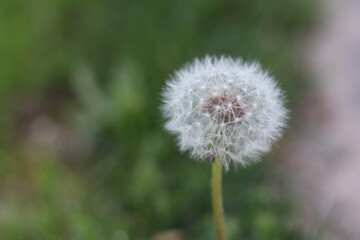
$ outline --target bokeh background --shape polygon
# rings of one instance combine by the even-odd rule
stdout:
[[[314,118],[319,126],[327,119],[337,119],[320,111],[323,107],[316,94],[316,89],[309,66],[315,52],[306,47],[324,11],[316,1],[310,0],[154,0],[88,1],[52,0],[0,0],[0,239],[9,240],[38,239],[115,240],[181,240],[186,239],[215,240],[210,203],[210,166],[193,160],[178,151],[174,139],[163,130],[164,121],[159,110],[161,102],[160,94],[165,81],[173,71],[194,58],[208,55],[227,55],[248,60],[257,60],[276,77],[287,94],[289,108],[293,110],[287,134],[260,163],[246,168],[234,168],[224,176],[224,201],[230,239],[265,240],[332,239],[323,237],[330,215],[322,216],[318,222],[308,221],[317,217],[300,214],[306,210],[314,213],[318,209],[315,203],[311,209],[299,196],[307,193],[309,181],[312,188],[310,195],[320,189],[310,183],[320,181],[315,167],[295,162],[300,158],[302,145],[293,140],[306,123],[311,122],[314,111],[324,118]],[[331,22],[328,27],[334,36],[344,36],[344,32],[333,32],[331,26],[349,26],[352,18],[341,25]],[[336,62],[332,65],[311,65],[322,69],[334,69],[338,66]],[[333,233],[334,239],[359,239]],[[309,44],[317,50],[327,38],[320,38],[321,44]],[[322,204],[326,195],[319,195],[315,202]],[[322,146],[323,140],[316,140],[311,147]],[[343,185],[332,182],[331,186],[339,190]],[[314,156],[306,153],[304,158],[312,162]],[[327,49],[341,49],[331,42]],[[359,25],[353,24],[347,32],[352,32]],[[326,132],[337,127],[332,125],[322,130]],[[302,142],[309,142],[306,136],[301,135]],[[317,128],[312,126],[308,132],[316,132]],[[332,59],[333,55],[325,55],[323,59]]]

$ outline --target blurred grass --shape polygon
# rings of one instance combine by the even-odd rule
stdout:
[[[218,0],[161,0],[147,1],[51,0],[47,1],[1,0],[0,5],[0,160],[0,239],[117,239],[149,239],[157,233],[171,229],[179,229],[184,232],[186,239],[215,239],[211,215],[209,180],[210,167],[188,159],[186,155],[178,152],[173,139],[162,130],[163,121],[158,109],[160,102],[159,94],[166,78],[177,68],[188,61],[206,54],[240,56],[247,60],[257,59],[278,78],[288,95],[290,106],[296,102],[304,85],[302,70],[294,47],[309,27],[314,17],[316,4],[312,1]],[[263,163],[248,168],[232,171],[225,176],[224,193],[229,235],[234,239],[303,239],[293,223],[292,206],[293,200],[274,163],[268,155]]]

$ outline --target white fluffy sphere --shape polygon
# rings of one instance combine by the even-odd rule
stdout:
[[[283,103],[283,94],[275,81],[267,72],[263,71],[258,63],[245,63],[240,59],[234,59],[227,57],[206,57],[201,60],[197,59],[180,70],[169,80],[163,93],[163,104],[162,109],[167,120],[166,129],[177,136],[178,144],[182,151],[189,151],[192,157],[209,162],[217,160],[227,167],[231,161],[237,164],[246,165],[258,159],[259,154],[269,151],[272,143],[279,138],[286,123],[287,111]]]

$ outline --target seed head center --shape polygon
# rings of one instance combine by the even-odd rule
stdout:
[[[214,96],[204,101],[203,110],[206,114],[209,114],[211,118],[215,119],[218,123],[222,124],[239,123],[241,119],[245,114],[243,107],[241,105],[236,97],[235,97]]]

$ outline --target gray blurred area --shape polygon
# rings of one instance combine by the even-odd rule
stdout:
[[[307,40],[308,48],[304,57],[305,63],[310,72],[310,76],[312,89],[300,104],[295,114],[295,118],[298,128],[293,135],[293,140],[289,144],[289,149],[285,156],[289,160],[287,163],[295,186],[299,207],[299,221],[310,239],[341,240],[349,239],[353,240],[360,239],[360,87],[360,1],[351,0],[341,1],[323,0],[321,4],[323,8],[323,17],[314,28],[312,36]]]

